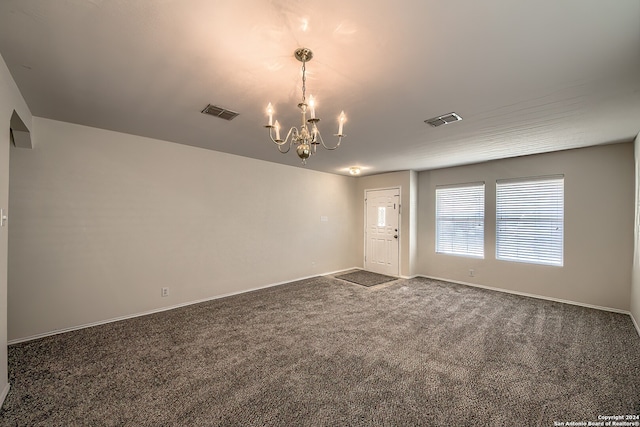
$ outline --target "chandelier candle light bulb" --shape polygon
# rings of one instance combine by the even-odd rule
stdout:
[[[315,101],[312,95],[309,98],[309,105],[310,117],[311,119],[315,119]]]
[[[280,125],[278,121],[276,119],[274,127],[275,128],[276,136],[275,140],[277,141],[281,141],[280,136]]]
[[[273,126],[273,115],[274,111],[273,107],[271,103],[269,103],[267,107],[267,112],[269,119],[268,126]]]
[[[338,133],[339,134],[335,135],[340,137],[344,136],[343,134],[343,127],[344,123],[346,120],[346,116],[344,112],[345,111],[342,111],[338,119],[339,124]]]
[[[334,135],[339,138],[335,146],[329,146],[324,143],[321,133],[317,126],[320,119],[316,117],[316,102],[313,96],[309,96],[308,104],[306,97],[306,63],[312,59],[313,53],[309,48],[298,48],[294,53],[295,58],[302,63],[302,99],[298,106],[300,108],[302,121],[300,127],[291,127],[287,133],[285,138],[281,140],[280,131],[280,123],[276,120],[274,121],[274,109],[271,103],[268,104],[266,111],[268,118],[268,124],[264,126],[268,129],[270,138],[277,146],[279,151],[284,154],[290,151],[292,145],[296,145],[296,152],[304,165],[309,157],[316,152],[318,145],[322,145],[326,150],[336,150],[340,145],[341,141],[344,136],[343,131],[343,125],[347,118],[343,110],[338,119],[339,123],[338,134]],[[306,117],[308,112],[309,118]]]

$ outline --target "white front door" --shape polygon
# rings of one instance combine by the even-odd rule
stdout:
[[[365,233],[365,270],[388,275],[399,276],[399,235],[400,190],[397,188],[385,190],[366,190],[365,195],[365,221],[366,226]]]

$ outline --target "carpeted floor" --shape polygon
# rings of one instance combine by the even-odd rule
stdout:
[[[397,278],[390,276],[363,270],[356,270],[348,273],[332,276],[338,279],[344,280],[364,286],[369,287],[397,280]]]
[[[628,316],[424,279],[401,280],[371,292],[370,288],[349,285],[331,278],[320,277],[165,312],[22,343],[8,348],[11,390],[0,413],[0,426],[454,426],[553,426],[555,422],[597,421],[599,415],[640,414],[640,340]]]

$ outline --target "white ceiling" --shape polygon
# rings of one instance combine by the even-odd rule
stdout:
[[[307,65],[307,92],[317,97],[321,132],[327,140],[337,131],[336,117],[343,109],[348,115],[342,146],[336,151],[322,151],[310,159],[306,168],[344,174],[349,166],[361,166],[364,174],[407,169],[421,170],[633,139],[640,129],[640,0],[454,0],[442,1],[420,0],[232,0],[1,0],[0,5],[0,51],[33,114],[38,116],[171,141],[296,166],[302,166],[293,151],[283,156],[267,136],[265,106],[272,101],[278,120],[286,126],[299,125],[300,64],[292,55],[297,46],[312,48],[315,57]],[[199,113],[209,102],[241,113],[229,122]],[[462,115],[463,121],[432,129],[423,120],[452,112]]]

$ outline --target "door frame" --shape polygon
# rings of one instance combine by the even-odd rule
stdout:
[[[401,271],[402,251],[401,240],[402,242],[402,186],[389,186],[391,187],[371,188],[364,189],[363,204],[364,215],[363,234],[363,256],[362,260],[364,269],[366,270],[367,240],[367,194],[368,192],[388,190],[398,190],[398,257],[397,263],[398,267],[398,277],[402,277]]]

